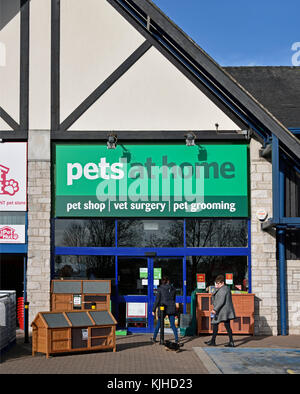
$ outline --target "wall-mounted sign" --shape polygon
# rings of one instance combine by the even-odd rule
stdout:
[[[259,219],[261,221],[267,220],[266,219],[268,215],[268,213],[264,208],[260,208],[262,209],[257,210],[256,215],[257,219]]]
[[[26,211],[27,207],[27,143],[19,142],[0,143],[0,211]]]
[[[24,244],[25,242],[25,225],[2,225],[4,224],[0,225],[0,243],[2,244],[11,243],[16,244],[14,243],[20,244]]]
[[[114,149],[107,149],[105,145],[56,145],[55,199],[55,211],[57,217],[99,216],[122,217],[138,216],[205,217],[248,217],[248,199],[247,195],[248,183],[247,155],[248,149],[246,144],[220,144],[188,146],[184,144],[162,145],[119,145]]]

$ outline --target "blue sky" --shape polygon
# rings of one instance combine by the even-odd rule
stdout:
[[[300,0],[176,0],[152,0],[155,4],[202,48],[222,66],[260,66],[264,65],[271,66],[292,66],[292,56],[300,50]],[[290,49],[294,43],[294,50]]]

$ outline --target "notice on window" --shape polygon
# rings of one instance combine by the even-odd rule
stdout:
[[[160,280],[162,277],[162,268],[154,268],[153,272],[154,276],[154,280]]]
[[[226,273],[225,278],[225,284],[228,285],[232,285],[233,283],[233,274],[231,273]]]
[[[147,279],[148,277],[148,268],[140,268],[139,273],[140,271],[140,279]]]
[[[206,274],[197,274],[196,278],[197,282],[197,288],[200,289],[204,289],[206,288],[205,275]]]
[[[127,317],[146,317],[147,313],[147,305],[146,303],[142,303],[136,302],[138,303],[132,302],[130,302],[126,304]]]

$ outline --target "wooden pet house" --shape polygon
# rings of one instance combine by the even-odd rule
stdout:
[[[51,280],[51,311],[59,311],[92,310],[92,309],[99,310],[110,310],[111,280]]]
[[[83,351],[111,349],[116,352],[116,341],[115,332],[117,323],[112,314],[108,311],[74,311],[70,312],[39,312],[31,325],[32,329],[32,355],[34,356],[36,352],[45,353],[47,358],[52,354]]]

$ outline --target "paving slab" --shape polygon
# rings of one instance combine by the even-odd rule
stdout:
[[[214,367],[209,369],[209,373],[236,374],[300,374],[300,349],[270,348],[224,348],[211,347],[207,348],[201,348],[201,351],[211,358]],[[199,359],[208,366],[207,360],[198,352]]]

